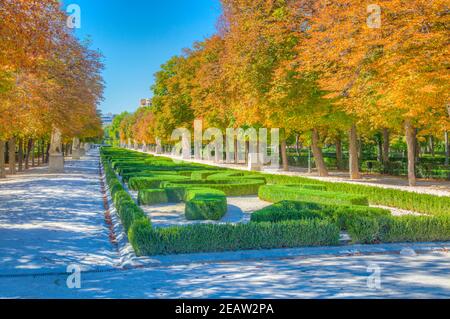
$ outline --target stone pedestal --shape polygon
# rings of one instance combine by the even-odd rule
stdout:
[[[81,152],[80,149],[73,149],[72,152],[72,159],[75,160],[80,160],[81,156]]]
[[[248,170],[251,171],[261,171],[262,169],[262,167],[260,159],[260,154],[256,153],[249,153],[248,156]]]
[[[49,157],[49,173],[63,173],[64,171],[64,158],[62,154],[50,154]]]
[[[80,142],[79,138],[75,137],[73,140],[72,147],[72,159],[75,160],[79,160],[81,156],[80,151]]]

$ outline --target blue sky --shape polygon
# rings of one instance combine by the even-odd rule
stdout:
[[[159,70],[160,65],[166,61],[172,56],[181,53],[183,48],[190,47],[194,41],[202,40],[215,32],[217,21],[221,10],[219,0],[124,0],[65,0],[64,5],[77,4],[81,9],[81,29],[77,29],[77,35],[81,38],[90,37],[92,41],[92,48],[100,50],[105,57],[105,65],[104,78],[106,83],[105,98],[100,107],[103,113],[111,112],[116,114],[126,110],[131,111],[136,109],[141,98],[151,97],[150,87],[153,82],[153,74]]]

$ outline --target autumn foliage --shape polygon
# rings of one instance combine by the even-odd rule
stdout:
[[[67,16],[61,9],[59,0],[1,0],[0,6],[0,144],[9,139],[9,149],[21,148],[25,140],[32,147],[36,141],[46,144],[53,128],[58,128],[67,142],[74,137],[85,138],[98,137],[102,135],[101,123],[96,106],[102,97],[103,83],[101,72],[103,67],[100,54],[88,48],[88,43],[81,43],[67,26]]]
[[[146,137],[147,142],[156,137],[167,140],[174,128],[183,127],[192,128],[194,118],[200,118],[210,126],[222,128],[251,126],[283,129],[282,148],[296,140],[312,147],[318,170],[321,175],[327,175],[327,169],[322,156],[322,145],[336,143],[338,153],[344,140],[348,144],[351,178],[359,178],[359,154],[360,143],[382,133],[385,140],[384,151],[388,151],[390,137],[404,135],[408,146],[410,184],[415,185],[414,164],[418,139],[432,137],[440,141],[450,129],[449,98],[449,21],[448,0],[380,0],[375,3],[361,0],[222,0],[223,14],[218,24],[218,32],[162,65],[155,78],[151,123],[141,120],[134,129],[122,132],[121,139],[143,139],[142,131],[151,135]],[[143,130],[140,124],[150,128]]]

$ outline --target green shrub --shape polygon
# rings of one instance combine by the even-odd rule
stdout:
[[[392,216],[388,217],[374,218],[367,217],[363,218],[353,219],[350,223],[348,231],[354,243],[399,242],[444,241],[450,240],[450,216],[401,216],[399,217]]]
[[[331,205],[308,202],[294,201],[283,201],[267,207],[253,213],[251,217],[251,222],[277,222],[289,220],[298,220],[315,218],[319,219],[323,219],[327,218],[338,225],[339,229],[346,230],[350,221],[356,216],[363,217],[375,217],[377,218],[391,215],[390,211],[384,209],[361,206],[351,206]]]
[[[306,246],[338,245],[339,239],[339,230],[334,224],[324,221],[306,220],[302,221],[293,221],[277,223],[254,223],[233,225],[229,224],[216,225],[212,224],[199,224],[184,226],[152,229],[150,225],[140,222],[134,223],[130,231],[130,240],[138,255],[159,255],[204,252],[213,252],[258,249],[287,248]]]
[[[371,204],[382,205],[390,207],[397,207],[403,209],[424,213],[436,215],[441,215],[450,214],[450,196],[439,196],[405,191],[394,189],[348,183],[337,183],[320,181],[305,177],[268,174],[260,174],[266,178],[268,184],[291,184],[296,183],[317,184],[321,184],[325,185],[328,191],[352,194],[357,194],[366,196]]]
[[[190,187],[194,187],[209,188],[219,190],[224,192],[228,196],[239,196],[254,195],[258,194],[259,187],[265,184],[263,180],[249,179],[244,179],[240,180],[234,179],[226,180],[203,181],[195,180],[175,182],[166,182],[161,184],[162,187],[168,186],[183,187],[183,185],[187,185]]]
[[[186,204],[185,211],[185,215],[188,220],[219,220],[226,214],[227,210],[227,202],[226,197],[224,193],[220,191],[206,188],[187,188],[185,194],[185,200]]]
[[[150,177],[136,177],[130,178],[128,185],[131,190],[139,191],[139,190],[155,188],[159,188],[163,182],[168,181],[175,182],[177,181],[188,180],[189,178],[185,176],[175,175],[158,175],[160,176]]]
[[[347,229],[353,242],[356,243],[369,244],[377,242],[379,237],[378,235],[379,231],[379,224],[376,218],[355,216],[347,221]]]
[[[154,204],[167,203],[169,202],[168,197],[165,190],[163,189],[144,189],[139,191],[138,196],[138,201],[139,205],[150,205]]]
[[[321,191],[302,188],[300,184],[298,188],[281,185],[267,185],[260,187],[258,195],[259,195],[260,199],[272,202],[276,202],[286,200],[296,200],[329,204],[358,205],[368,205],[367,197],[363,196],[350,194]]]
[[[380,233],[379,237],[382,242],[410,242],[433,241],[446,241],[450,240],[450,216],[402,216],[400,217],[394,217],[380,220]]]

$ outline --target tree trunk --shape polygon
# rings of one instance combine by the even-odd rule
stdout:
[[[16,174],[16,167],[15,148],[15,138],[13,137],[12,139],[11,137],[8,143],[9,155],[9,174],[12,175]]]
[[[43,143],[42,140],[38,140],[37,147],[37,165],[40,166],[41,162],[41,144]]]
[[[336,161],[338,171],[343,169],[343,158],[342,145],[342,141],[340,136],[338,136],[335,141],[336,147]]]
[[[283,171],[289,171],[288,161],[287,150],[287,145],[286,140],[284,137],[281,141],[281,147],[282,163],[282,167]]]
[[[301,152],[300,139],[298,133],[296,136],[296,152],[298,156],[301,156]]]
[[[386,164],[389,162],[390,143],[390,133],[388,129],[384,127],[383,132],[383,163]]]
[[[21,172],[23,171],[23,151],[24,153],[23,146],[23,139],[19,139],[18,142],[18,171]]]
[[[356,125],[352,125],[352,126],[349,132],[349,162],[350,178],[353,179],[360,179],[361,177],[359,170],[358,149],[358,145],[357,132]]]
[[[325,164],[323,156],[321,147],[319,145],[319,134],[317,129],[313,129],[312,134],[311,143],[313,155],[315,159],[316,166],[318,170],[319,176],[323,177],[328,176],[328,171]]]
[[[432,157],[435,157],[435,149],[434,136],[430,136],[429,139],[429,144],[430,152]]]
[[[416,131],[413,127],[411,122],[409,120],[405,121],[405,133],[407,145],[408,155],[408,175],[409,185],[413,187],[414,186],[416,186],[415,162],[416,152],[416,146],[417,142],[416,135]]]
[[[50,153],[49,155],[50,148],[51,146],[49,142],[44,150],[45,149],[44,153],[45,157],[45,161],[43,161],[47,164],[49,161],[49,157]]]
[[[378,162],[382,163],[383,161],[383,142],[381,138],[377,138],[378,149],[377,160]]]
[[[32,167],[35,167],[35,154],[36,156],[35,152],[35,148],[34,139],[33,141],[33,146],[31,152],[32,150],[31,157]]]
[[[414,147],[415,159],[415,163],[418,164],[420,159],[421,151],[421,146],[417,138],[418,132],[418,130],[416,129],[414,129]]]
[[[1,140],[0,141],[0,178],[4,178],[6,177],[5,170],[5,142]]]
[[[25,169],[29,169],[29,166],[30,154],[33,160],[33,164],[32,164],[34,167],[34,141],[33,139],[29,139],[28,141],[26,154],[25,161]]]
[[[447,167],[450,163],[450,147],[449,142],[450,144],[449,137],[449,133],[447,130],[445,133],[445,164]]]

